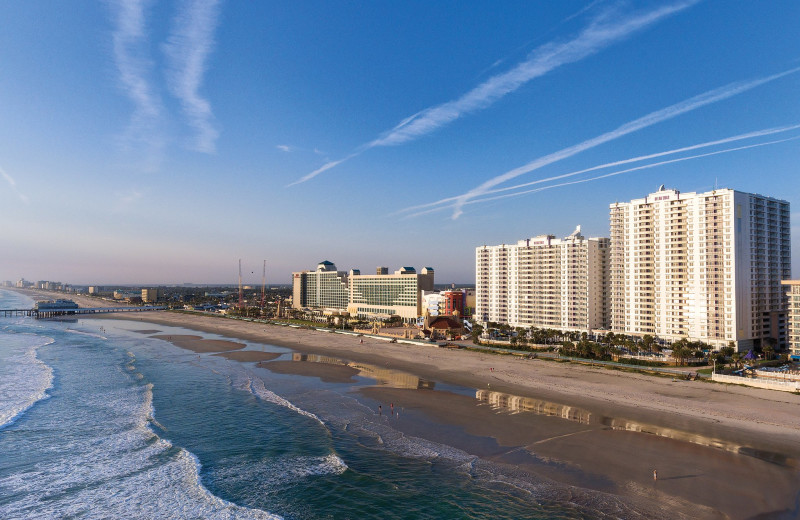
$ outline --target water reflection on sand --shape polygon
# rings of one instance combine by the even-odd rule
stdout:
[[[299,362],[310,362],[344,366],[350,367],[359,371],[358,375],[374,379],[379,385],[386,386],[393,388],[412,389],[433,389],[436,382],[423,379],[409,373],[369,364],[351,362],[334,357],[310,354],[293,353],[292,360]]]
[[[648,434],[752,457],[783,466],[796,468],[800,466],[797,459],[778,452],[771,451],[724,440],[720,438],[693,432],[641,422],[621,417],[611,417],[595,413],[583,408],[566,404],[494,391],[480,389],[475,391],[475,397],[479,404],[486,404],[498,412],[526,413],[554,417],[589,426]],[[298,362],[309,362],[345,366],[358,370],[360,375],[375,380],[378,385],[401,389],[422,389],[431,390],[435,388],[435,382],[423,379],[410,373],[369,364],[352,362],[335,357],[309,354],[293,353],[292,360]]]
[[[798,460],[777,452],[752,447],[714,437],[692,432],[640,422],[624,418],[594,414],[587,410],[569,405],[492,391],[476,390],[476,399],[499,411],[524,412],[556,417],[586,425],[593,425],[618,430],[650,434],[683,442],[720,449],[729,452],[749,456],[780,465],[798,468]]]

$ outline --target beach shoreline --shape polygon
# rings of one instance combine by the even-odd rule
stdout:
[[[158,335],[157,325],[175,327],[221,336],[220,349],[228,359],[257,362],[269,370],[270,356],[243,355],[232,346],[242,342],[280,346],[300,354],[342,359],[342,366],[276,361],[273,369],[283,374],[294,374],[346,383],[358,364],[412,374],[421,379],[476,389],[476,397],[378,385],[359,391],[366,398],[383,405],[388,420],[394,417],[387,403],[398,403],[404,414],[393,425],[404,433],[448,444],[495,462],[514,465],[560,483],[639,500],[665,504],[689,518],[694,506],[699,517],[748,518],[763,513],[796,514],[800,450],[800,395],[698,381],[673,381],[667,378],[550,361],[381,341],[371,338],[179,312],[152,312],[144,314],[106,314],[80,317],[141,322],[143,331]],[[172,338],[173,344],[192,349],[187,338]],[[520,411],[543,409],[553,420]],[[651,473],[658,467],[661,478],[655,486]],[[752,486],[760,480],[772,484]],[[425,420],[407,421],[415,415]]]

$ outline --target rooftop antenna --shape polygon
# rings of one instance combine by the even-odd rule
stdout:
[[[244,309],[244,302],[243,295],[242,280],[241,259],[239,259],[239,280],[238,278],[239,286],[239,307],[240,311]]]

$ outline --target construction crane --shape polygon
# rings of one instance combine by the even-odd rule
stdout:
[[[260,305],[261,315],[264,316],[265,298],[266,273],[266,260],[264,260],[263,265],[262,284]]]
[[[244,307],[243,289],[242,282],[242,278],[241,259],[239,259],[239,280],[238,278],[239,286],[239,306],[240,314]]]

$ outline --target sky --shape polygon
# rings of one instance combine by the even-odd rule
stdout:
[[[792,203],[793,276],[800,276],[800,4],[791,0],[570,1],[438,2],[223,1],[81,0],[74,2],[1,2],[0,48],[0,280],[50,280],[76,284],[124,284],[237,283],[240,258],[245,283],[260,283],[265,259],[268,284],[290,283],[290,274],[329,259],[341,270],[433,266],[437,283],[474,283],[475,247],[515,242],[541,234],[568,235],[580,224],[585,237],[609,236],[609,204],[647,196],[663,184],[686,193],[728,188],[780,198]]]

